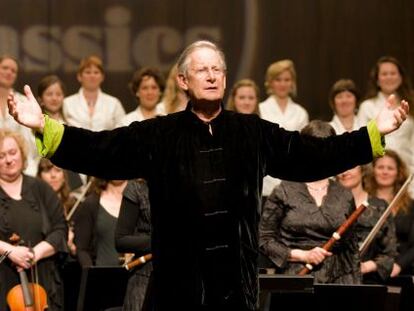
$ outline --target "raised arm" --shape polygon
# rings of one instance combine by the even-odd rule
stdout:
[[[42,133],[45,124],[45,120],[40,106],[36,100],[29,86],[25,84],[24,88],[24,92],[26,97],[26,101],[18,101],[14,94],[12,90],[10,93],[7,102],[10,115],[12,115],[15,120],[22,125],[32,129],[38,132]]]
[[[369,122],[367,127],[354,132],[323,139],[302,135],[297,132],[286,131],[271,123],[261,122],[264,154],[266,164],[264,173],[276,177],[287,180],[304,181],[316,180],[332,176],[353,167],[370,162],[374,156],[379,156],[383,154],[383,136],[398,129],[407,117],[409,109],[407,102],[402,101],[400,105],[396,105],[394,96],[390,96],[386,106],[378,115],[376,119]]]
[[[101,177],[107,179],[129,179],[139,177],[146,177],[150,165],[149,161],[152,156],[152,147],[156,145],[157,120],[150,120],[134,124],[129,127],[119,128],[112,131],[95,132],[73,127],[65,127],[58,122],[42,114],[40,107],[32,93],[30,87],[26,85],[24,89],[27,99],[19,102],[11,92],[8,98],[9,112],[19,123],[36,131],[36,144],[41,155],[52,159],[53,163],[63,168],[93,176]]]

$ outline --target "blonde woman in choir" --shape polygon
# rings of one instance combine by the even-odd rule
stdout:
[[[329,98],[329,104],[333,111],[334,115],[330,123],[330,124],[335,130],[338,135],[343,133],[348,132],[359,129],[361,125],[356,115],[358,107],[359,101],[359,94],[356,87],[354,82],[349,79],[340,79],[334,83],[330,91]]]
[[[39,160],[39,157],[36,149],[34,136],[30,130],[22,126],[13,120],[13,117],[7,112],[7,98],[11,90],[17,98],[23,101],[25,97],[20,93],[14,90],[12,90],[17,78],[19,67],[17,60],[13,57],[9,55],[2,55],[0,58],[0,129],[8,129],[14,132],[20,133],[24,138],[28,145],[27,166],[24,171],[26,175],[35,176],[37,171],[37,164]]]
[[[269,96],[267,99],[259,104],[259,109],[261,117],[266,120],[277,123],[282,127],[288,130],[301,130],[309,121],[308,113],[303,107],[293,101],[292,97],[295,97],[297,92],[296,73],[293,62],[286,59],[274,63],[269,66],[266,73],[266,80],[265,84],[266,90]]]
[[[292,97],[295,97],[297,92],[296,75],[294,64],[291,60],[285,59],[274,63],[269,66],[266,73],[265,84],[266,91],[269,96],[267,99],[259,104],[259,111],[261,118],[278,124],[282,127],[288,130],[300,130],[309,123],[308,113],[302,106],[294,102]],[[269,196],[274,187],[278,185],[279,180],[269,176],[265,176],[263,183],[263,188],[262,192],[263,196]]]
[[[117,98],[105,93],[101,89],[101,85],[104,80],[105,76],[102,60],[96,56],[90,56],[81,60],[77,75],[77,78],[81,86],[78,92],[64,99],[63,112],[68,124],[74,126],[96,131],[113,129],[118,125],[121,119],[126,114],[121,103]]]
[[[184,91],[178,86],[177,81],[177,75],[178,71],[176,63],[171,69],[167,79],[162,101],[160,105],[164,107],[165,113],[168,114],[180,111],[185,110],[188,102],[188,98]]]
[[[259,97],[259,89],[257,85],[253,80],[249,79],[243,79],[236,82],[233,86],[228,99],[227,104],[227,109],[241,113],[248,114],[255,114],[259,115],[258,103]]]

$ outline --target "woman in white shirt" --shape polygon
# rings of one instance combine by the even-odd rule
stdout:
[[[392,94],[398,97],[397,106],[400,99],[404,99],[411,103],[413,102],[413,91],[408,77],[403,67],[398,60],[393,57],[386,56],[380,58],[375,65],[371,72],[368,87],[367,98],[361,105],[358,113],[358,117],[362,125],[364,125],[383,108],[386,103],[386,98]],[[411,172],[414,172],[414,119],[411,114],[398,130],[392,133],[385,138],[387,148],[397,151],[399,155],[409,167]]]
[[[104,72],[102,60],[96,56],[89,56],[81,61],[77,74],[77,78],[81,85],[81,87],[78,92],[64,99],[63,112],[68,125],[89,129],[94,131],[107,130],[115,128],[125,114],[124,108],[121,103],[117,98],[102,92],[101,85],[104,80]]]
[[[308,113],[304,108],[293,101],[291,96],[295,97],[297,88],[296,83],[296,74],[293,62],[290,60],[281,60],[270,65],[267,70],[266,75],[265,87],[269,96],[267,99],[259,104],[259,109],[261,117],[266,120],[277,123],[282,127],[288,130],[301,130],[309,121]]]
[[[165,114],[163,106],[158,104],[165,86],[164,79],[159,71],[154,68],[145,67],[134,73],[129,86],[131,91],[137,100],[137,108],[123,117],[120,121],[119,126],[126,126],[135,121],[141,121],[152,118],[156,116]]]
[[[357,110],[359,101],[359,94],[356,87],[354,81],[347,79],[340,79],[332,86],[329,97],[329,103],[332,109],[334,114],[333,118],[329,124],[334,128],[337,135],[359,129],[361,126],[359,121],[356,115]]]
[[[296,73],[293,62],[291,60],[286,59],[274,63],[269,66],[266,73],[265,84],[266,89],[269,96],[267,99],[259,104],[259,111],[261,118],[278,124],[282,127],[288,130],[300,130],[309,123],[309,117],[307,111],[301,106],[293,101],[292,97],[296,96],[297,85],[296,84]],[[280,181],[279,180],[269,176],[264,176],[262,196],[268,196]]]

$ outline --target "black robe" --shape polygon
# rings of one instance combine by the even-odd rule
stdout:
[[[265,175],[291,180],[302,181],[316,180],[331,176],[355,166],[372,160],[372,152],[367,128],[340,136],[324,139],[302,136],[297,132],[289,132],[254,115],[243,115],[224,110],[207,125],[191,112],[191,102],[185,111],[141,122],[134,122],[128,127],[119,128],[112,131],[94,132],[66,126],[61,143],[51,160],[58,166],[91,175],[112,179],[121,179],[142,177],[148,181],[152,222],[152,241],[154,290],[151,294],[154,299],[154,310],[179,309],[196,309],[203,305],[205,309],[216,310],[222,308],[245,310],[254,310],[257,306],[258,284],[257,280],[258,224],[260,215],[262,180]]]

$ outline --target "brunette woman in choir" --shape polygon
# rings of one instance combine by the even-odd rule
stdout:
[[[390,94],[394,94],[398,99],[394,105],[398,106],[401,98],[413,103],[414,97],[414,92],[408,75],[405,69],[402,65],[395,57],[385,56],[378,59],[371,71],[368,83],[368,88],[366,96],[366,100],[362,102],[358,111],[358,117],[361,124],[365,126],[371,117],[377,114],[386,104],[386,99]],[[406,164],[411,172],[414,172],[414,150],[412,146],[414,145],[414,126],[413,109],[410,115],[398,131],[393,133],[385,138],[387,148],[391,149],[397,152],[402,159]],[[414,186],[410,189],[414,194]]]
[[[374,160],[372,174],[368,175],[366,179],[366,188],[369,193],[385,200],[390,203],[405,181],[408,176],[408,170],[406,165],[401,158],[395,151],[388,149],[383,157]],[[395,222],[398,246],[398,255],[392,272],[392,276],[396,276],[400,274],[414,274],[414,204],[408,193],[409,192],[405,192],[400,200],[393,209],[392,214]]]
[[[146,119],[154,118],[155,116],[164,114],[163,106],[159,104],[160,100],[165,84],[164,79],[159,71],[154,68],[144,67],[134,73],[131,81],[129,85],[131,91],[135,97],[138,105],[136,109],[129,113],[121,119],[119,125],[126,126],[135,121],[142,121]]]
[[[18,269],[28,269],[36,263],[39,279],[39,283],[47,292],[49,311],[63,310],[63,290],[61,274],[58,268],[62,255],[67,253],[66,239],[67,235],[67,227],[61,203],[52,188],[46,183],[37,178],[30,177],[23,174],[23,170],[27,162],[26,156],[27,150],[23,137],[18,133],[0,129],[0,254],[10,250],[8,257],[0,266],[0,310],[8,310],[6,304],[6,294],[13,287],[19,283]],[[19,236],[21,245],[12,245],[10,239],[14,232]]]
[[[65,94],[65,87],[63,83],[59,77],[55,75],[49,75],[42,78],[39,83],[37,91],[38,101],[42,108],[43,112],[52,118],[62,123],[66,123],[65,118],[63,114],[63,102]]]
[[[39,161],[38,173],[38,177],[50,185],[55,192],[58,196],[63,206],[65,218],[68,214],[74,205],[76,200],[75,196],[71,192],[69,185],[67,176],[66,171],[52,164],[49,159],[43,158]],[[73,231],[71,227],[69,227],[68,237],[67,241],[70,252],[74,256],[76,253],[76,247],[73,241],[74,236]]]
[[[283,181],[274,190],[265,203],[259,229],[260,239],[260,247],[273,263],[278,273],[289,274],[296,274],[308,263],[314,266],[312,273],[317,283],[361,284],[360,262],[356,235],[351,229],[336,243],[331,252],[323,249],[322,245],[331,238],[332,233],[347,219],[354,209],[354,200],[351,192],[343,187],[336,181],[327,178],[322,180],[307,183]],[[304,135],[310,135],[320,137],[326,137],[335,135],[335,131],[328,123],[316,120],[311,122],[300,132]]]
[[[74,240],[76,247],[78,260],[82,267],[97,266],[120,266],[120,257],[115,248],[115,242],[114,237],[116,224],[120,209],[122,198],[122,193],[126,185],[126,181],[122,180],[109,180],[95,179],[92,192],[79,207],[74,216]]]
[[[124,191],[120,212],[115,232],[115,242],[118,252],[125,253],[134,253],[134,259],[151,253],[151,231],[150,208],[147,183],[142,179],[138,179],[129,181]],[[129,278],[123,308],[124,311],[140,311],[143,305],[152,268],[152,262],[147,262],[142,265],[132,270]]]
[[[394,261],[397,255],[397,241],[394,220],[389,217],[385,223],[375,237],[375,238],[361,258],[361,271],[363,275],[363,283],[385,283],[390,276],[393,268]],[[364,189],[363,182],[364,172],[368,169],[365,167],[357,166],[338,175],[337,178],[344,187],[350,189],[354,197],[356,208],[365,202],[368,202],[366,209],[357,220],[357,224],[355,228],[358,237],[359,243],[363,243],[366,238],[376,224],[388,205],[386,201],[371,195]]]
[[[359,129],[361,126],[356,115],[360,98],[359,93],[353,81],[348,79],[340,79],[334,83],[330,91],[329,98],[329,104],[334,114],[330,124],[335,130],[338,135],[343,133],[348,132]]]
[[[255,114],[259,115],[258,103],[259,99],[259,89],[257,85],[253,80],[247,79],[243,79],[236,82],[233,86],[230,92],[229,97],[227,103],[227,109],[241,113],[248,114]]]
[[[64,117],[69,125],[92,130],[95,131],[112,129],[116,127],[125,113],[124,109],[119,99],[106,93],[101,90],[101,86],[105,78],[105,74],[102,60],[97,56],[89,56],[81,60],[77,74],[77,78],[81,86],[78,92],[65,98],[63,107]]]
[[[38,85],[37,93],[39,104],[41,105],[43,113],[56,120],[64,124],[67,123],[63,113],[63,102],[65,94],[65,87],[61,79],[55,75],[48,75],[41,79]],[[66,177],[66,182],[70,186],[70,191],[79,190],[83,185],[82,177],[86,180],[86,176],[81,176],[73,171],[65,171]],[[50,169],[53,165],[41,159],[38,168]],[[40,172],[38,171],[38,176],[40,176]]]

